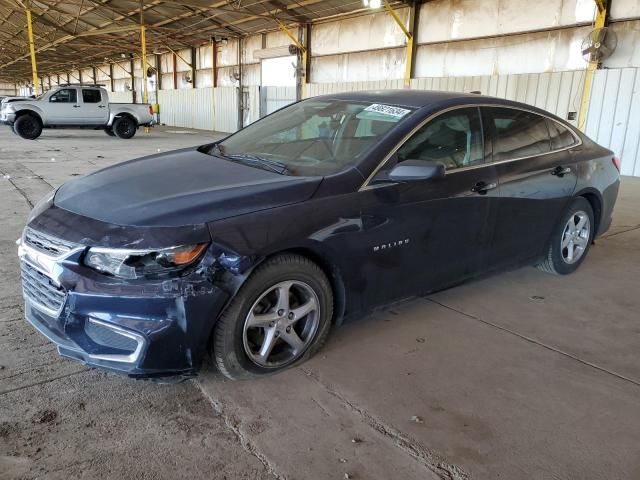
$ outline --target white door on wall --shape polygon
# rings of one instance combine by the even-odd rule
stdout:
[[[261,63],[261,116],[267,115],[278,109],[296,101],[296,82],[297,56],[292,56],[264,59]]]

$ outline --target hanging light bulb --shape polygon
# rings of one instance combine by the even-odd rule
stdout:
[[[375,9],[380,8],[381,6],[381,0],[370,0],[369,3],[370,8]]]

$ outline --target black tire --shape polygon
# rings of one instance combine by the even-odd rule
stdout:
[[[584,197],[577,197],[572,199],[563,216],[562,216],[551,237],[544,260],[536,267],[547,273],[559,275],[564,275],[572,273],[577,270],[586,257],[593,241],[595,233],[595,224],[593,210],[590,203]],[[586,235],[580,240],[585,245],[578,258],[571,263],[566,259],[567,255],[567,248],[562,245],[566,230],[570,220],[574,222],[579,221],[579,215],[583,213],[587,215],[589,224],[588,239]]]
[[[213,333],[210,347],[217,367],[222,374],[233,380],[242,380],[271,375],[304,362],[317,352],[325,343],[331,327],[333,312],[333,297],[331,285],[323,271],[314,263],[305,257],[294,254],[280,254],[266,261],[253,272],[217,321]],[[305,349],[284,366],[266,367],[258,364],[250,358],[245,348],[245,323],[251,310],[255,311],[257,301],[263,297],[265,291],[282,282],[300,282],[311,288],[316,296],[319,312],[315,318],[318,323],[314,333],[307,337]],[[278,348],[285,349],[289,346],[280,338],[275,341],[280,343]],[[302,317],[306,323],[309,317]],[[275,346],[272,351],[277,351]]]
[[[132,138],[135,134],[137,130],[137,125],[135,121],[129,117],[119,117],[114,120],[112,128],[115,135],[119,138],[124,139],[128,139]]]
[[[37,138],[41,135],[43,126],[41,120],[34,115],[28,114],[23,114],[16,119],[13,125],[14,133],[25,139],[33,140]]]
[[[107,135],[113,137],[115,136],[115,134],[112,128],[105,128],[104,130]]]

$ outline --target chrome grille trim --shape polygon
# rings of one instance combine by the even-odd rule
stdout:
[[[79,246],[78,244],[54,237],[50,235],[37,231],[30,227],[26,227],[24,235],[24,240],[27,245],[31,246],[37,250],[45,253],[54,257],[58,257],[68,253]]]
[[[136,363],[140,357],[146,341],[142,335],[129,331],[116,325],[93,318],[89,318],[88,322],[100,327],[112,330],[116,334],[130,339],[136,342],[136,347],[134,351],[129,354],[91,354],[87,355],[92,359],[126,363]]]
[[[26,300],[35,308],[52,317],[58,317],[65,303],[67,293],[63,288],[56,286],[53,280],[45,274],[24,260],[21,263],[21,272],[23,295]]]
[[[94,319],[90,319],[85,325],[85,333],[92,341],[100,345],[124,351],[128,354],[134,353],[139,343],[135,339],[128,335],[124,335],[120,332],[104,325]]]

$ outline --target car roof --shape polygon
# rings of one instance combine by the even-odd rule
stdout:
[[[388,104],[413,108],[420,108],[443,103],[452,105],[468,103],[475,104],[482,104],[486,103],[490,104],[521,107],[533,110],[543,111],[533,106],[501,98],[473,93],[466,93],[445,91],[425,90],[403,89],[395,89],[391,90],[374,90],[347,92],[324,95],[314,98],[321,98],[343,100],[359,101]]]
[[[374,90],[346,92],[319,96],[312,98],[378,103],[419,109],[425,107],[431,107],[438,109],[467,104],[478,105],[490,105],[520,108],[541,114],[550,117],[575,131],[574,127],[565,120],[547,111],[531,105],[507,99],[474,93],[467,93],[444,91],[404,89],[392,89],[388,90]]]
[[[395,89],[391,90],[378,90],[356,91],[324,95],[320,97],[344,100],[362,101],[397,105],[415,108],[419,108],[434,103],[448,100],[470,98],[474,98],[478,95],[452,92],[424,90],[402,89]]]

